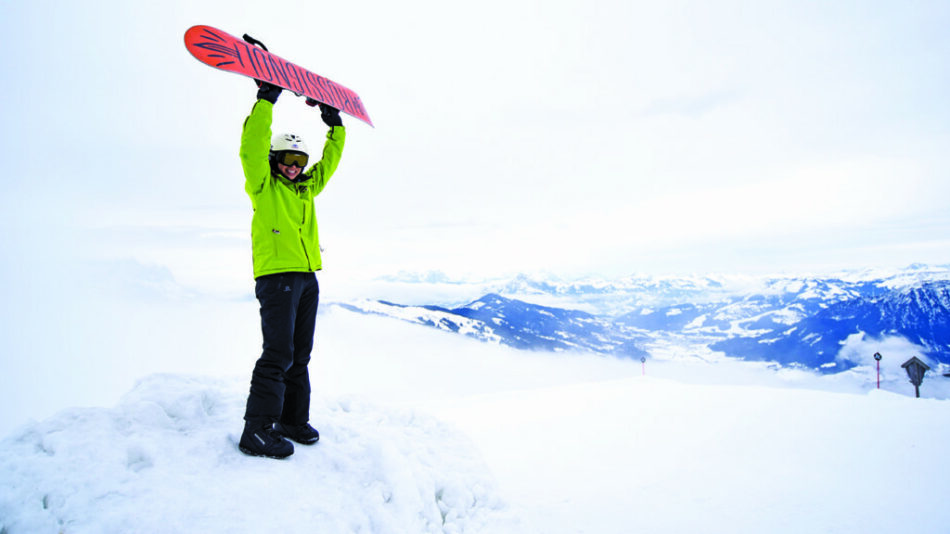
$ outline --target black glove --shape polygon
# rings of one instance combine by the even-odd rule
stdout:
[[[257,99],[263,99],[275,104],[282,91],[280,87],[274,85],[260,80],[255,80],[259,87],[257,95]]]
[[[339,110],[331,106],[325,104],[319,103],[319,107],[321,111],[321,117],[325,124],[330,127],[340,127],[343,125]]]

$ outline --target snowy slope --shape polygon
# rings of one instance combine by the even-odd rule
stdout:
[[[857,395],[746,386],[687,385],[648,377],[588,383],[467,399],[441,409],[441,415],[463,421],[513,500],[527,507],[522,518],[539,533],[708,533],[739,534],[829,532],[838,534],[945,533],[950,515],[944,499],[950,489],[950,462],[945,451],[950,439],[950,414],[946,401],[917,401],[885,392]]]
[[[825,376],[749,363],[690,364],[674,361],[648,363],[643,377],[640,362],[586,354],[525,352],[387,318],[332,308],[320,317],[317,356],[313,363],[315,396],[311,419],[322,432],[321,442],[281,461],[245,457],[235,449],[248,379],[164,374],[147,376],[113,408],[77,408],[20,427],[0,443],[0,530],[8,534],[76,532],[295,532],[666,533],[699,532],[740,534],[821,532],[879,534],[908,531],[930,534],[945,533],[950,513],[944,502],[950,491],[950,413],[947,402],[872,391],[865,377],[848,372]]]

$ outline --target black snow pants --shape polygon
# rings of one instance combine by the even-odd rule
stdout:
[[[261,323],[263,338],[263,353],[254,366],[246,409],[245,419],[249,425],[263,426],[278,422],[290,425],[303,425],[309,421],[310,396],[311,392],[308,368],[311,355],[319,296],[319,286],[314,273],[289,272],[263,276],[256,279],[256,296],[260,304]]]

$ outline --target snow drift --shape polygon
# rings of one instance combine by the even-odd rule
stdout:
[[[30,533],[211,532],[310,532],[451,533],[480,532],[485,522],[505,513],[488,472],[477,451],[463,434],[432,418],[409,411],[388,410],[353,399],[315,399],[311,414],[323,437],[315,446],[296,445],[296,454],[284,461],[248,457],[237,451],[247,381],[156,374],[143,380],[114,408],[71,409],[45,421],[28,425],[0,443],[0,473],[4,479],[0,493],[0,530],[6,534]]]

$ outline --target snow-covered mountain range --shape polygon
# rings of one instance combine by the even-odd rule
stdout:
[[[694,277],[632,276],[618,280],[589,279],[566,281],[550,276],[520,275],[512,279],[483,282],[454,281],[442,274],[406,275],[390,278],[390,282],[424,285],[468,285],[484,291],[481,297],[461,303],[434,303],[410,305],[383,300],[366,300],[340,304],[350,310],[393,317],[522,349],[589,352],[635,358],[649,357],[660,342],[701,348],[720,357],[773,362],[831,373],[870,363],[873,353],[856,357],[841,354],[849,340],[901,339],[944,372],[950,363],[950,267],[915,265],[892,272],[868,270],[823,276],[762,276],[713,275]]]
[[[490,293],[475,301],[453,309],[436,306],[407,306],[384,301],[369,301],[353,304],[340,304],[349,310],[390,316],[477,338],[518,348],[551,351],[582,350],[628,357],[643,357],[648,354],[635,342],[643,337],[637,329],[626,328],[607,319],[582,311],[539,305]]]

